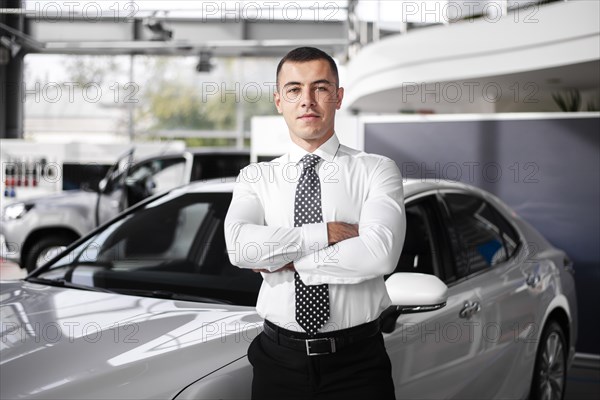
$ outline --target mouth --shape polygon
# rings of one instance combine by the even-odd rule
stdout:
[[[319,116],[318,114],[308,113],[296,118],[298,119],[308,121],[314,120],[318,118],[319,118]]]

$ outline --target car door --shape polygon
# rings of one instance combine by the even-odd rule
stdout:
[[[387,349],[392,363],[393,375],[397,398],[424,399],[457,398],[470,383],[470,378],[474,365],[475,349],[479,346],[474,327],[477,323],[476,318],[464,314],[465,304],[474,303],[476,296],[456,262],[449,243],[452,239],[442,227],[442,220],[436,193],[432,192],[406,201],[407,233],[401,257],[395,272],[418,272],[438,275],[449,287],[447,303],[445,307],[436,311],[402,315],[397,319],[392,332],[384,333]]]
[[[182,185],[187,183],[186,174],[186,167],[188,163],[185,156],[161,156],[142,161],[133,166],[125,180],[127,203],[129,207],[153,195]]]
[[[449,229],[453,229],[458,237],[459,249],[455,252],[466,261],[469,290],[476,295],[474,311],[478,323],[475,336],[479,338],[475,354],[474,368],[468,375],[473,381],[457,396],[463,398],[520,398],[527,392],[535,351],[527,352],[526,347],[533,337],[531,333],[535,328],[536,300],[530,289],[538,283],[527,277],[529,267],[524,265],[519,250],[523,250],[516,230],[486,199],[470,193],[446,192],[441,195],[449,213]]]
[[[95,222],[97,226],[111,219],[126,208],[127,205],[124,184],[133,163],[134,148],[132,148],[123,155],[119,157],[107,173],[106,177],[99,184],[99,191],[95,208]]]

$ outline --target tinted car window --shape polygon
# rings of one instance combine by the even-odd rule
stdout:
[[[454,243],[457,268],[463,274],[469,274],[484,270],[506,260],[507,254],[496,218],[496,214],[488,203],[478,197],[460,194],[444,194],[444,198],[450,213],[451,232],[450,236],[456,237],[458,243]]]
[[[434,274],[434,255],[431,234],[428,224],[424,205],[420,204],[414,204],[406,207],[406,233],[402,251],[398,264],[394,272],[415,272],[429,274]]]
[[[231,176],[237,176],[241,170],[250,163],[250,158],[249,154],[220,154],[199,154],[194,156],[191,179],[192,181]]]
[[[510,223],[495,209],[490,207],[493,212],[495,220],[500,231],[507,254],[507,258],[512,257],[515,253],[517,249],[520,242],[519,235]]]
[[[185,159],[181,157],[176,158],[156,159],[137,164],[130,171],[126,179],[126,183],[128,190],[128,201],[130,205],[134,204],[152,195],[181,185],[185,183]]]
[[[85,188],[89,188],[98,192],[98,184],[102,178],[106,176],[111,166],[92,163],[87,164],[71,163],[63,162],[62,167],[62,190],[69,190]]]
[[[223,223],[231,198],[229,193],[189,193],[181,195],[169,194],[145,205],[133,213],[129,213],[108,226],[65,255],[39,277],[61,279],[77,284],[103,288],[124,293],[156,295],[169,298],[201,297],[219,302],[251,306],[255,304],[262,277],[250,270],[238,268],[230,264],[224,240]]]
[[[406,206],[406,233],[401,255],[394,272],[414,272],[435,275],[448,285],[461,278],[455,267],[455,262],[451,244],[452,240],[445,229],[441,217],[437,195],[429,195],[409,202]],[[459,242],[457,236],[455,242]]]

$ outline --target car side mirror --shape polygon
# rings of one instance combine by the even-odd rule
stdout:
[[[440,279],[433,275],[417,273],[396,273],[387,278],[385,285],[393,305],[382,313],[382,328],[383,332],[388,333],[392,332],[395,326],[398,316],[402,314],[431,311],[437,310],[442,308],[446,305],[448,288]]]

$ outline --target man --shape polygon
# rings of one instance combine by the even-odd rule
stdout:
[[[303,46],[289,52],[278,64],[275,105],[286,121],[291,141],[289,152],[269,163],[252,164],[241,171],[225,223],[225,234],[231,262],[242,268],[250,268],[262,273],[264,279],[257,302],[257,311],[265,320],[264,330],[250,345],[247,356],[254,369],[252,399],[352,399],[359,398],[394,399],[390,362],[383,343],[378,317],[391,303],[382,277],[394,270],[401,252],[405,231],[402,179],[396,164],[387,158],[358,151],[340,144],[334,130],[334,117],[342,102],[344,91],[339,85],[337,67],[330,56],[318,49]]]

